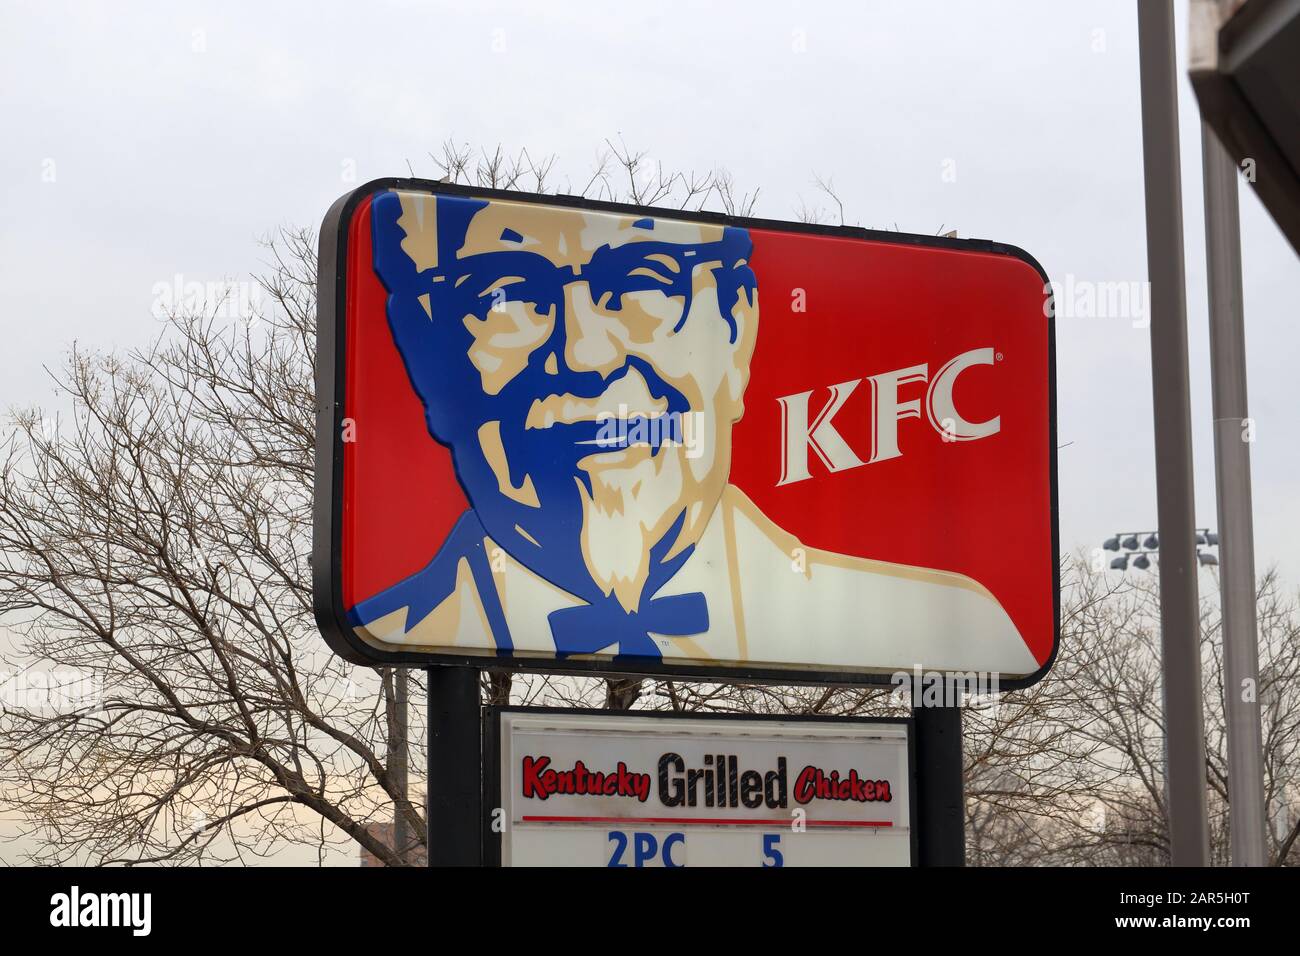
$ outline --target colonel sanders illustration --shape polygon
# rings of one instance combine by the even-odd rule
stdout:
[[[751,240],[743,228],[529,203],[389,190],[375,195],[372,208],[374,268],[387,291],[387,320],[433,439],[449,447],[470,505],[426,568],[350,609],[351,624],[364,639],[383,648],[555,658],[575,655],[789,667],[860,660],[889,671],[930,660],[1026,675],[1039,668],[1011,620],[985,587],[962,575],[811,550],[774,524],[729,480],[732,426],[742,417],[750,361],[760,329],[758,280],[750,265]]]

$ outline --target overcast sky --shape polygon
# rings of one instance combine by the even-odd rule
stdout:
[[[0,296],[5,332],[0,408],[53,400],[41,365],[56,363],[73,340],[103,348],[141,346],[159,332],[151,313],[157,283],[245,277],[259,266],[258,237],[281,224],[317,226],[329,203],[354,185],[381,176],[436,173],[427,153],[446,139],[559,155],[559,168],[580,183],[605,139],[619,137],[673,169],[728,168],[743,189],[761,188],[760,216],[792,219],[801,203],[818,204],[813,175],[833,179],[853,223],[927,233],[943,228],[1023,246],[1059,281],[1141,283],[1146,277],[1135,4],[1118,2],[847,3],[623,4],[528,4],[222,3],[75,5],[8,2],[0,35],[0,95],[4,116],[0,172]],[[1148,333],[1130,318],[1060,317],[1058,331],[1061,546],[1091,548],[1113,532],[1153,526],[1155,513]],[[1253,459],[1258,566],[1278,562],[1291,589],[1300,575],[1300,474],[1293,365],[1300,348],[1299,261],[1257,201],[1242,189],[1242,221],[1251,403],[1258,434]],[[1194,99],[1184,79],[1180,101],[1198,521],[1215,525],[1199,135]],[[1179,1],[1179,45],[1185,63],[1185,3]]]
[[[144,344],[159,328],[150,313],[156,283],[245,276],[259,265],[257,237],[280,224],[318,224],[329,203],[354,184],[382,176],[435,172],[427,153],[446,139],[560,155],[559,167],[578,181],[605,139],[618,136],[674,169],[727,168],[743,188],[763,190],[759,215],[792,219],[801,201],[815,205],[814,173],[833,179],[853,223],[931,233],[942,227],[1022,246],[1058,281],[1141,282],[1146,278],[1135,5],[1119,2],[750,3],[554,4],[197,3],[117,4],[6,3],[0,53],[5,145],[0,152],[0,301],[6,328],[0,407],[51,401],[41,365],[55,362],[73,340],[108,348]],[[1155,515],[1148,334],[1128,317],[1058,319],[1060,488],[1062,547],[1094,546],[1114,531],[1153,526]],[[1300,345],[1295,295],[1300,263],[1253,195],[1242,189],[1242,218],[1251,402],[1259,436],[1253,451],[1258,562],[1279,562],[1292,587],[1300,573],[1300,460],[1295,435],[1294,361]],[[1215,525],[1199,135],[1194,99],[1184,78],[1180,106],[1199,523]],[[1178,1],[1180,58],[1185,63],[1185,3]]]

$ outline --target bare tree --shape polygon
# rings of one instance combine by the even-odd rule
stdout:
[[[968,833],[973,860],[990,864],[1167,865],[1169,857],[1167,808],[1165,792],[1158,597],[1153,579],[1110,580],[1078,559],[1069,566],[1063,598],[1062,654],[1050,676],[1029,691],[1004,695],[991,722],[969,711],[966,720]],[[1300,673],[1300,612],[1294,599],[1285,599],[1272,572],[1259,583],[1261,675],[1258,691],[1263,710],[1265,782],[1271,859],[1274,865],[1296,865],[1295,843],[1300,830]],[[1221,636],[1216,587],[1202,603],[1201,637],[1207,740],[1206,782],[1210,815],[1211,859],[1218,864],[1228,863],[1230,794],[1227,788]],[[1018,728],[1010,738],[1006,726]]]
[[[122,863],[245,858],[267,854],[288,841],[327,847],[351,839],[388,862],[394,856],[367,826],[398,795],[384,757],[384,707],[368,680],[324,650],[312,625],[308,550],[312,467],[315,241],[307,232],[283,232],[268,247],[273,257],[261,285],[270,305],[242,323],[218,319],[220,302],[207,314],[171,314],[164,335],[151,347],[115,356],[75,349],[55,379],[73,411],[58,429],[45,428],[36,412],[20,413],[0,473],[0,613],[19,639],[10,664],[93,676],[93,688],[55,708],[6,706],[0,728],[0,763],[5,801],[20,808],[43,840],[36,861]],[[422,814],[406,802],[411,829],[423,832]]]
[[[0,803],[20,812],[37,844],[35,862],[128,863],[250,859],[296,843],[314,846],[320,855],[354,841],[387,865],[410,862],[375,825],[396,819],[418,846],[424,842],[424,815],[406,785],[411,753],[422,748],[423,721],[408,717],[401,681],[390,671],[350,667],[323,647],[312,618],[309,567],[313,450],[316,251],[310,231],[284,230],[267,242],[268,268],[258,280],[266,306],[232,323],[221,299],[168,315],[163,333],[152,345],[117,355],[75,349],[53,377],[71,414],[57,429],[39,408],[16,412],[0,456],[0,618],[13,636],[4,663],[12,672],[51,674],[66,693],[38,700],[6,699],[0,719]],[[601,152],[581,192],[610,199],[697,207],[714,194],[715,176],[667,174],[621,142]],[[431,158],[444,181],[551,193],[555,158],[472,148],[449,141]],[[513,695],[523,699],[605,698],[607,706],[628,707],[640,696],[641,680],[528,680]],[[484,698],[501,704],[513,698],[508,672],[484,672]],[[716,200],[737,208],[730,177]],[[424,697],[422,674],[412,672],[411,697]]]
[[[835,206],[836,225],[842,226],[846,225],[844,202],[836,189],[832,180],[815,174],[812,181],[816,191],[831,201]],[[810,207],[800,197],[800,204],[796,214],[799,221],[810,224],[820,224],[827,221],[828,213],[819,206]]]

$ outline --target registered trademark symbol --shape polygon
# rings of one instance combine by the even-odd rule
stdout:
[[[999,362],[1003,360],[1003,353],[997,352],[995,355],[995,361],[999,361]]]

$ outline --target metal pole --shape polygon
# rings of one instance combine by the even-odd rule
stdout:
[[[921,706],[914,709],[914,726],[917,768],[917,842],[919,866],[965,866],[964,800],[961,725],[961,709],[957,706]]]
[[[1266,866],[1262,741],[1258,695],[1258,654],[1252,508],[1238,194],[1236,167],[1210,126],[1202,123],[1202,143],[1214,430],[1219,540],[1222,638],[1224,659],[1231,863],[1240,866]]]
[[[430,866],[481,866],[481,717],[478,668],[462,666],[431,667],[428,672],[429,701],[428,756],[428,860]]]
[[[1138,0],[1138,17],[1148,271],[1151,288],[1151,342],[1160,566],[1159,570],[1166,737],[1166,801],[1168,809],[1171,864],[1179,867],[1208,865],[1205,757],[1202,701],[1189,387],[1173,11],[1171,0]]]
[[[390,727],[388,769],[397,797],[394,808],[393,847],[402,863],[407,862],[411,842],[407,818],[409,802],[409,754],[408,737],[409,715],[408,675],[404,668],[394,668],[392,672],[393,690],[392,718]]]

